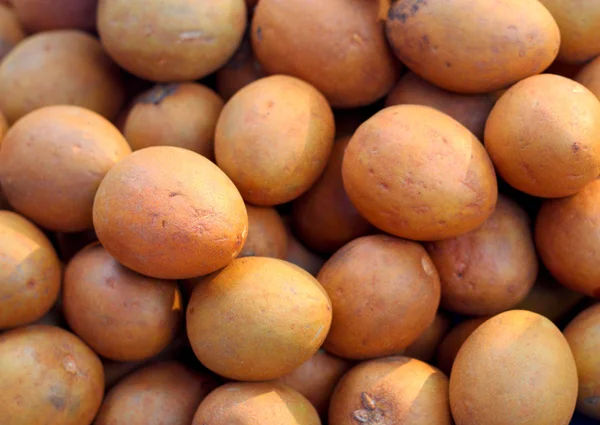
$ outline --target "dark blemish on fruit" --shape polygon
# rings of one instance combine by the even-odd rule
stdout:
[[[600,396],[591,396],[593,397],[588,397],[584,399],[584,401],[585,403],[591,405],[595,405],[593,406],[600,404]]]
[[[178,196],[181,196],[182,194],[178,192],[170,192],[169,195],[170,199],[171,198]]]
[[[195,312],[195,308],[193,307],[189,309],[189,313],[192,314],[196,313]]]
[[[449,62],[445,62],[445,66],[448,68],[451,68],[452,66],[453,65]]]
[[[386,191],[390,189],[389,185],[384,182],[380,182],[382,183],[379,183],[379,187],[384,190],[386,190]]]
[[[366,393],[364,391],[361,395],[361,401],[364,409],[357,410],[353,412],[353,416],[355,420],[361,423],[369,425],[373,425],[382,423],[384,419],[384,413],[382,409],[378,408],[376,403],[374,399]]]
[[[48,399],[54,408],[58,411],[64,411],[66,404],[64,398],[60,396],[53,394],[48,397]]]
[[[262,41],[262,29],[259,25],[256,30],[256,35],[259,42]]]
[[[414,17],[421,7],[427,5],[426,0],[400,0],[393,5],[390,9],[388,13],[388,18],[391,20],[399,20],[403,23],[405,23],[409,17]]]
[[[578,143],[576,142],[574,142],[572,146],[572,149],[573,153],[577,153],[580,149],[580,147]]]
[[[165,84],[157,85],[148,92],[139,96],[138,103],[159,105],[164,99],[173,94],[178,90],[179,84],[174,83],[172,84]]]
[[[114,288],[115,286],[115,279],[111,277],[109,278],[105,278],[105,282],[107,286],[111,287],[109,288]]]
[[[236,240],[236,247],[239,247],[241,245],[242,241],[242,239],[240,235],[237,235]]]
[[[161,226],[164,228],[168,227],[167,226],[167,222],[168,221],[164,220],[161,222]]]
[[[27,287],[31,289],[33,289],[36,285],[36,281],[33,279],[29,279],[26,284]]]

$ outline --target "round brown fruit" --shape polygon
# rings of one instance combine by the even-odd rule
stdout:
[[[441,306],[448,310],[467,315],[493,315],[514,307],[525,298],[535,283],[538,271],[538,264],[529,217],[525,211],[512,200],[500,195],[494,212],[480,227],[464,235],[454,238],[428,243],[426,247],[439,274],[442,287]]]
[[[434,357],[437,349],[450,327],[450,319],[445,314],[438,312],[432,324],[420,335],[418,339],[406,348],[402,353],[403,356],[417,359],[429,363]]]
[[[326,418],[331,395],[340,379],[351,367],[351,363],[346,360],[337,357],[330,354],[323,349],[319,349],[312,357],[292,372],[279,378],[278,381],[293,388],[309,400],[321,416]]]
[[[52,307],[58,296],[61,283],[61,266],[55,250],[49,240],[35,225],[16,213],[0,210],[0,330],[20,326],[31,323],[43,317]]]
[[[0,65],[0,91],[4,94],[0,99],[0,108],[10,123],[38,108],[54,105],[73,105],[90,109],[109,119],[113,118],[121,107],[124,100],[124,91],[119,70],[104,52],[99,42],[91,35],[75,30],[57,30],[33,35],[25,39],[6,55]]]
[[[600,297],[600,270],[598,266],[600,258],[600,180],[595,180],[574,196],[559,199],[547,200],[542,206],[538,214],[535,225],[535,237],[536,247],[541,260],[547,268],[558,281],[572,290],[596,297]]]
[[[434,321],[440,298],[440,285],[437,271],[425,249],[419,244],[384,235],[375,235],[358,238],[341,248],[327,261],[316,277],[330,296],[335,313],[330,332],[323,347],[337,356],[352,359],[366,359],[398,353],[414,342]]]
[[[272,258],[256,257],[247,257],[234,260],[229,266],[202,281],[195,286],[187,310],[187,332],[196,356],[205,366],[222,376],[232,379],[247,381],[258,381],[274,379],[291,372],[311,357],[322,344],[329,331],[332,315],[331,302],[318,281],[307,272],[288,262]]]
[[[453,364],[457,354],[463,344],[470,335],[483,323],[490,318],[488,316],[468,319],[460,323],[450,330],[438,347],[436,355],[436,364],[443,372],[450,376]]]
[[[583,67],[574,78],[575,80],[587,88],[600,100],[600,56]]]
[[[397,57],[416,74],[439,87],[458,93],[486,93],[507,87],[524,78],[541,72],[549,66],[557,56],[561,39],[558,26],[549,11],[537,0],[505,0],[490,2],[474,2],[470,0],[455,0],[451,2],[427,2],[419,0],[397,0],[391,7],[386,25],[388,39]]]
[[[256,424],[267,425],[322,425],[319,417],[314,408],[308,400],[292,388],[277,382],[266,382],[264,383],[229,383],[218,388],[208,395],[200,405],[195,414],[192,425],[202,425],[206,424],[215,425],[252,425]]]
[[[386,106],[413,104],[429,106],[447,114],[459,122],[475,135],[478,139],[483,140],[484,129],[487,118],[494,104],[494,97],[488,94],[461,94],[448,91],[433,85],[412,72],[408,72],[401,78],[388,95],[386,99]]]
[[[272,206],[293,200],[308,190],[317,180],[325,168],[332,149],[335,131],[333,113],[325,98],[312,85],[293,77],[277,75],[261,79],[244,87],[226,104],[218,120],[215,138],[215,151],[217,164],[233,181],[246,201],[259,206]]]
[[[373,230],[369,222],[360,215],[349,199],[344,188],[342,178],[342,166],[344,154],[347,146],[350,141],[350,137],[343,137],[335,142],[327,167],[319,179],[308,191],[293,202],[293,223],[296,233],[307,246],[315,251],[330,253],[334,252],[350,241],[367,234]]]
[[[199,79],[212,73],[225,64],[234,53],[241,41],[247,22],[247,12],[244,0],[223,0],[217,1],[203,0],[191,2],[187,0],[171,0],[167,2],[160,0],[100,0],[98,4],[98,14],[97,25],[102,44],[110,56],[122,67],[133,74],[145,79],[158,82],[190,81]]]
[[[218,385],[211,375],[199,373],[177,362],[158,362],[150,365],[136,371],[125,378],[109,391],[93,425],[190,425],[199,403]]]
[[[228,100],[243,87],[265,76],[265,74],[260,64],[254,55],[250,42],[248,38],[244,38],[236,52],[228,63],[216,72],[216,85],[217,91],[223,99]]]
[[[295,264],[311,274],[312,276],[316,276],[325,262],[325,260],[315,253],[311,251],[298,241],[287,225],[287,232],[288,248],[287,250],[286,261]]]
[[[376,114],[359,127],[346,149],[342,170],[344,185],[350,199],[360,213],[375,226],[388,233],[400,237],[417,240],[441,240],[461,235],[477,228],[492,214],[497,200],[497,180],[492,164],[482,145],[470,131],[449,116],[430,107],[418,105],[400,105],[386,108]]]
[[[564,334],[573,353],[577,367],[579,382],[579,386],[577,406],[577,410],[586,415],[595,419],[600,419],[600,361],[597,355],[600,349],[600,304],[595,304],[578,314],[569,324],[564,330]]]
[[[109,171],[99,187],[94,203],[93,217],[95,230],[101,243],[114,258],[128,268],[151,277],[166,279],[184,279],[208,274],[225,266],[239,254],[246,239],[248,228],[248,218],[243,200],[232,182],[214,163],[200,155],[186,149],[165,146],[146,148],[135,152],[120,162]]]
[[[35,32],[62,29],[72,29],[91,30],[95,28],[96,18],[96,11],[98,0],[11,0],[16,13],[25,28],[31,32]]]
[[[0,60],[21,41],[25,38],[26,35],[16,14],[13,8],[4,4],[0,4]]]
[[[267,73],[292,75],[310,83],[326,96],[332,106],[346,108],[367,105],[386,95],[398,77],[401,67],[392,54],[386,41],[382,23],[378,19],[379,8],[377,2],[370,0],[285,0],[261,0],[255,10],[251,32],[252,45],[256,56]]]
[[[576,193],[600,174],[600,101],[584,86],[567,78],[551,74],[541,74],[523,80],[513,86],[497,101],[487,121],[485,131],[485,146],[499,174],[508,184],[521,191],[534,196],[546,198],[564,197]]]
[[[0,423],[14,425],[42,424],[47,425],[90,425],[94,418],[102,402],[104,387],[102,363],[95,353],[77,337],[67,331],[53,326],[35,325],[20,328],[0,334],[0,404]]]
[[[129,145],[120,133],[108,120],[89,110],[80,107],[59,105],[41,108],[29,113],[12,126],[3,141],[0,153],[0,180],[5,194],[13,208],[44,228],[57,231],[74,232],[93,228],[92,211],[95,194],[106,173],[118,162],[131,153]]]
[[[247,204],[246,206],[249,224],[248,231],[248,236],[241,252],[238,257],[254,256],[261,257],[270,257],[285,260],[287,255],[288,245],[287,231],[284,223],[280,215],[274,208],[266,207],[257,207]]]
[[[122,132],[134,151],[153,146],[174,146],[188,149],[198,153],[214,161],[214,136],[217,120],[223,107],[223,101],[214,91],[203,85],[194,83],[157,85],[138,96],[135,100],[125,119]]]
[[[450,402],[453,416],[456,424],[485,424],[489,425],[512,424],[526,424],[563,425],[569,423],[575,408],[578,386],[576,364],[568,344],[561,332],[550,320],[535,313],[518,310],[513,310],[496,315],[479,326],[467,339],[459,350],[450,375]]]
[[[81,250],[69,263],[66,268],[62,296],[64,314],[71,329],[97,353],[106,358],[119,361],[137,361],[147,359],[160,353],[175,337],[183,316],[181,295],[176,282],[149,278],[131,271],[122,266],[97,242]]]
[[[329,425],[343,425],[372,424],[391,425],[395,424],[412,425],[452,425],[452,420],[448,403],[448,378],[439,370],[419,360],[399,356],[378,359],[362,363],[354,367],[341,379],[332,396],[329,413]]]

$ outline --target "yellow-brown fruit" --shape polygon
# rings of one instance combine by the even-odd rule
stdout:
[[[131,153],[131,148],[117,129],[107,120],[94,112],[80,107],[59,105],[41,108],[29,113],[12,126],[4,138],[0,152],[0,180],[5,195],[14,209],[41,226],[50,230],[72,232],[93,228],[92,213],[94,197],[101,182],[109,170],[117,163]]]
[[[538,0],[502,0],[490,2],[486,1],[458,0],[450,1],[397,0],[391,7],[386,25],[388,39],[396,56],[409,68],[419,76],[444,89],[461,93],[486,93],[507,87],[524,78],[541,72],[549,66],[557,56],[561,39],[557,24],[548,10]]]
[[[52,307],[58,296],[61,283],[61,266],[54,248],[49,240],[35,225],[16,213],[0,210],[0,330],[21,326],[34,322],[43,317]]]
[[[152,277],[166,279],[185,279],[207,274],[226,266],[241,250],[246,239],[248,228],[248,218],[243,200],[233,183],[214,163],[200,155],[182,148],[164,146],[146,148],[135,152],[112,168],[101,183],[95,198],[93,214],[95,230],[101,243],[115,259],[130,269]]]
[[[307,248],[300,242],[295,237],[288,227],[287,235],[288,245],[286,260],[287,261],[300,267],[315,277],[325,262],[325,260],[321,257]]]
[[[361,214],[374,225],[384,231],[399,237],[417,240],[440,240],[461,235],[477,228],[492,214],[497,198],[497,180],[492,164],[484,148],[472,133],[451,117],[430,107],[418,105],[400,105],[386,108],[376,114],[358,128],[346,149],[342,169],[344,186],[350,199]]]
[[[21,41],[25,38],[26,35],[16,14],[13,8],[4,4],[0,4],[0,60]]]
[[[414,342],[433,322],[438,308],[440,297],[440,285],[437,271],[425,249],[419,244],[385,235],[359,237],[338,250],[323,266],[317,277],[329,295],[335,312],[330,332],[324,344],[325,349],[341,357],[353,359],[366,359],[398,353]]]
[[[568,344],[561,332],[550,320],[535,313],[519,310],[512,310],[495,316],[479,326],[467,339],[459,350],[450,375],[450,403],[455,422],[459,425],[481,424],[492,425],[518,424],[561,425],[568,424],[574,412],[578,385],[576,364]]]
[[[333,113],[325,98],[312,85],[293,77],[278,75],[264,78],[248,85],[233,96],[225,106],[218,120],[215,138],[215,151],[217,164],[233,181],[246,201],[258,206],[272,206],[293,200],[308,190],[317,180],[325,168],[332,149],[335,131]]]
[[[11,0],[16,13],[25,28],[31,32],[45,31],[59,29],[71,29],[94,30],[96,22],[96,11],[98,0]]]
[[[577,74],[574,79],[578,82],[583,85],[591,91],[600,100],[600,56],[583,67]]]
[[[121,107],[124,100],[124,90],[119,70],[103,50],[101,45],[93,36],[77,30],[56,30],[33,35],[25,39],[6,55],[0,65],[0,91],[4,94],[0,99],[0,108],[10,123],[38,108],[54,105],[73,105],[87,108],[109,119],[113,118]]]
[[[457,354],[465,340],[483,323],[490,318],[488,316],[468,319],[460,323],[450,330],[438,347],[436,357],[436,364],[442,371],[448,375],[450,375],[453,364]]]
[[[450,319],[444,313],[438,312],[434,320],[428,328],[420,335],[418,339],[406,348],[402,353],[403,356],[413,358],[430,363],[434,357],[437,349],[442,340],[450,328]]]
[[[216,89],[220,96],[227,101],[242,88],[255,81],[266,76],[260,64],[254,55],[250,42],[248,38],[244,38],[236,52],[228,63],[216,72]]]
[[[280,215],[274,208],[268,207],[257,207],[246,204],[249,225],[248,230],[248,236],[244,245],[238,257],[254,256],[261,257],[270,257],[285,260],[287,256],[288,244],[287,229]]]
[[[508,184],[521,191],[534,196],[548,198],[564,197],[576,193],[600,174],[600,101],[584,86],[567,78],[551,74],[541,74],[524,79],[510,88],[496,103],[487,121],[485,131],[485,146],[499,174]]]

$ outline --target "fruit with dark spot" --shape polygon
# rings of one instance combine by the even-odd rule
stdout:
[[[104,391],[104,380],[102,363],[95,353],[76,336],[58,327],[42,325],[33,325],[20,328],[0,334],[0,407],[0,423],[14,425],[42,424],[47,425],[90,425],[94,418],[101,404]]]
[[[373,360],[359,364],[352,369],[341,379],[332,396],[329,413],[329,425],[433,425],[451,425],[452,421],[448,400],[448,378],[439,370],[419,360],[396,356]]]
[[[445,373],[450,376],[453,364],[457,354],[464,342],[474,331],[478,327],[487,320],[489,316],[481,317],[464,320],[451,329],[441,342],[437,350],[435,364]]]
[[[18,214],[0,209],[0,330],[7,329],[32,323],[43,317],[52,307],[58,296],[61,283],[61,266],[54,248],[46,236],[32,223]]]
[[[583,67],[577,74],[574,79],[578,82],[583,85],[591,91],[600,100],[600,56],[593,60]]]
[[[261,78],[266,76],[260,64],[254,55],[250,42],[248,38],[244,38],[236,52],[228,63],[216,72],[216,90],[223,99],[228,100],[243,87]]]
[[[125,266],[139,273],[162,279],[186,279],[207,274],[226,266],[241,250],[246,239],[248,228],[247,214],[243,200],[233,183],[214,163],[200,155],[185,149],[168,146],[144,148],[133,153],[111,169],[102,182],[95,197],[93,214],[95,230],[101,243],[114,258]]]
[[[196,356],[205,366],[222,376],[232,379],[248,381],[261,381],[277,378],[291,372],[311,357],[322,344],[329,331],[332,315],[332,308],[329,298],[317,280],[299,267],[282,260],[260,257],[244,257],[235,260],[222,270],[204,279],[195,286],[187,310],[187,333]]]
[[[25,38],[26,35],[17,16],[12,8],[3,4],[0,4],[0,60],[21,41]]]
[[[437,348],[448,331],[450,327],[450,320],[447,315],[441,312],[438,312],[434,320],[428,328],[420,335],[418,339],[406,348],[401,354],[406,357],[414,358],[429,363],[434,358]]]
[[[284,222],[279,214],[274,208],[268,207],[257,207],[247,204],[246,207],[248,215],[249,228],[248,229],[248,236],[243,248],[238,257],[252,256],[277,258],[285,260],[287,255],[288,244],[287,231]]]
[[[96,11],[98,0],[12,0],[15,11],[25,28],[31,32],[35,32],[62,29],[71,29],[94,30],[96,22]]]
[[[325,349],[341,357],[353,359],[366,359],[398,353],[414,342],[433,322],[438,308],[440,297],[440,286],[438,274],[428,254],[420,244],[384,235],[359,237],[338,250],[323,266],[317,277],[331,298],[334,314],[331,329],[324,345]]]
[[[576,193],[600,174],[600,101],[584,86],[567,78],[550,74],[541,74],[523,80],[513,86],[497,101],[487,121],[485,131],[485,146],[500,176],[513,187],[530,195],[547,198],[563,197]]]

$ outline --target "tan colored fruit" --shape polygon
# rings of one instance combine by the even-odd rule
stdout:
[[[581,69],[574,78],[578,82],[583,85],[591,91],[600,100],[600,56],[590,62]]]
[[[96,22],[96,11],[98,0],[11,0],[16,13],[19,19],[28,30],[32,32],[46,31],[60,29],[71,29],[94,30]]]
[[[248,236],[241,252],[238,257],[252,256],[277,258],[285,260],[287,256],[288,244],[288,240],[286,227],[280,215],[274,208],[268,207],[257,207],[246,204],[249,225],[248,232]]]
[[[434,357],[438,347],[450,328],[450,319],[443,312],[438,312],[434,320],[428,328],[420,335],[418,339],[406,348],[402,353],[403,356],[413,358],[430,363]]]
[[[466,320],[460,323],[450,330],[438,347],[436,357],[436,365],[445,373],[450,376],[453,364],[457,354],[463,344],[470,335],[483,323],[490,318],[486,316]]]
[[[16,14],[13,8],[4,4],[0,4],[0,60],[21,41],[25,38],[26,35]]]
[[[288,228],[287,234],[288,246],[286,260],[287,261],[300,267],[315,277],[325,262],[325,260],[321,257],[307,248],[300,242],[297,239]]]
[[[250,42],[248,38],[244,38],[241,43],[238,49],[229,62],[216,72],[216,85],[217,91],[221,97],[227,101],[242,88],[255,81],[266,76],[260,64],[254,55]]]

